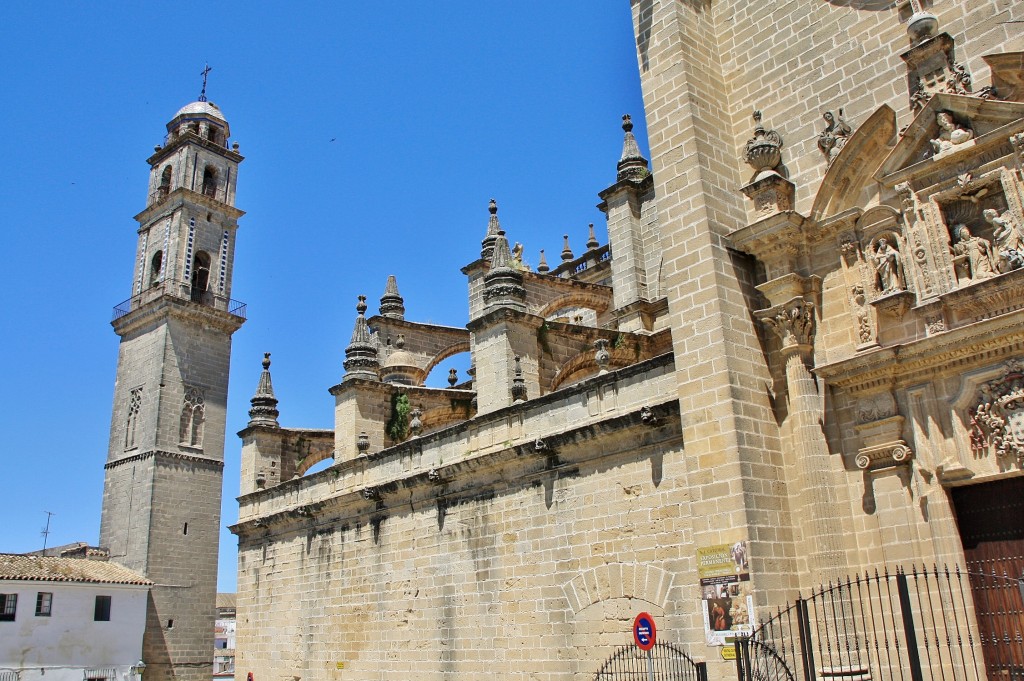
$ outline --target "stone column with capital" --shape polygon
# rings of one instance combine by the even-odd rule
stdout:
[[[823,418],[818,386],[810,371],[813,366],[813,347],[816,328],[816,307],[810,295],[796,295],[786,301],[755,314],[781,341],[780,355],[785,367],[785,377],[788,396],[788,412],[784,426],[784,438],[788,438],[797,472],[797,484],[790,487],[795,502],[794,515],[803,526],[803,549],[800,559],[812,580],[819,581],[846,574],[846,561],[843,548],[837,492],[828,449],[821,426]]]

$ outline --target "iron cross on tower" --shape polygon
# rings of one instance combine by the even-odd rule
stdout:
[[[206,92],[208,73],[212,70],[207,63],[204,69],[201,73],[203,80],[203,84],[201,92],[198,98],[198,101],[203,102],[207,101]]]

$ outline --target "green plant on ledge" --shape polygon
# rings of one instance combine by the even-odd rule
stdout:
[[[551,355],[551,350],[548,341],[548,333],[549,329],[545,320],[539,328],[538,326],[537,335],[538,344],[546,355]]]
[[[409,400],[407,395],[403,393],[394,393],[391,397],[391,415],[385,427],[385,432],[392,441],[397,442],[403,441],[408,435],[409,414],[411,410]]]

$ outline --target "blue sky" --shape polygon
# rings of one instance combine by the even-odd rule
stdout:
[[[112,307],[130,295],[137,225],[132,217],[144,207],[148,167],[145,162],[175,111],[198,96],[204,63],[212,65],[207,95],[224,111],[245,160],[239,172],[237,206],[248,213],[240,221],[232,297],[248,303],[248,321],[233,339],[222,525],[236,520],[240,448],[236,432],[244,427],[264,350],[273,352],[273,375],[283,426],[332,428],[333,399],[326,390],[340,380],[357,295],[366,294],[373,312],[389,274],[396,275],[411,320],[464,326],[467,317],[466,282],[458,269],[478,257],[492,196],[510,240],[524,243],[527,262],[536,265],[539,248],[557,265],[565,232],[577,254],[583,251],[589,221],[607,239],[596,193],[613,182],[622,138],[620,116],[631,112],[643,151],[648,151],[628,1],[623,0],[416,1],[385,3],[5,3],[0,12],[1,107],[0,193],[6,261],[0,271],[4,305],[0,346],[5,378],[0,384],[5,484],[0,499],[0,553],[39,549],[47,511],[53,512],[49,545],[97,540],[118,339],[109,326]],[[220,589],[235,589],[235,537],[222,530]]]

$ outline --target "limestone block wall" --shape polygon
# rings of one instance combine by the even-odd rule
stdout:
[[[148,520],[152,515],[153,484],[155,476],[155,459],[151,456],[139,456],[109,465],[105,473],[99,543],[110,551],[110,560],[143,574],[147,572],[150,555],[149,551],[150,539],[148,528]]]
[[[156,584],[152,587],[147,630],[143,640],[143,653],[148,673],[158,680],[169,676],[168,662],[176,666],[175,678],[197,680],[210,677],[213,653],[210,643],[215,615],[209,604],[215,602],[223,464],[157,456],[154,468],[152,511],[162,521],[150,528],[150,555],[147,576]]]
[[[628,642],[630,621],[640,608],[658,616],[663,638],[691,647],[703,642],[683,625],[697,607],[697,586],[679,578],[680,564],[692,560],[691,495],[681,484],[685,466],[672,386],[671,356],[663,356],[534,400],[497,411],[383,452],[376,461],[345,461],[327,470],[240,498],[240,523],[232,529],[240,535],[237,670],[263,678],[364,679],[403,675],[435,679],[451,673],[488,677],[587,678],[616,647]],[[639,407],[653,406],[652,419],[642,420]]]
[[[299,429],[262,426],[252,426],[238,433],[242,440],[241,492],[248,493],[267,487],[271,487],[305,473],[307,469],[319,462],[334,457],[335,451],[334,431],[322,429]]]
[[[884,103],[895,109],[899,128],[911,121],[905,65],[899,55],[910,47],[906,32],[908,13],[888,5],[878,10],[861,3],[819,2],[812,1],[752,3],[736,0],[711,3],[679,2],[678,15],[699,20],[704,28],[697,30],[715,44],[720,59],[724,129],[729,131],[720,150],[724,162],[749,175],[750,170],[741,160],[742,147],[754,129],[749,115],[754,108],[762,110],[767,127],[776,129],[784,138],[783,162],[797,188],[795,210],[806,215],[827,165],[816,140],[824,125],[822,113],[844,108],[846,120],[855,127]],[[982,57],[1019,37],[1018,23],[1024,16],[1024,7],[1012,0],[937,1],[928,9],[938,17],[940,29],[956,38],[956,57],[972,75],[977,89],[988,83],[990,70]],[[660,3],[640,2],[641,12]],[[651,22],[652,37],[645,44],[659,39]],[[766,34],[773,36],[771,42],[757,39]],[[645,60],[641,53],[641,71]]]
[[[694,500],[694,541],[703,546],[749,539],[758,597],[781,602],[797,588],[793,524],[789,512],[786,468],[782,459],[779,430],[766,387],[772,381],[750,311],[758,308],[747,261],[734,255],[727,235],[747,223],[747,212],[738,189],[746,180],[734,158],[742,143],[731,125],[736,85],[724,64],[728,58],[721,35],[726,22],[722,3],[640,1],[632,4],[663,255],[662,275],[677,369],[677,388],[688,462],[685,482],[700,498]],[[772,41],[756,40],[752,30],[750,42],[761,50],[771,49]],[[684,565],[688,582],[696,579],[695,564]],[[688,625],[698,630],[703,625],[695,615]],[[762,5],[769,14],[777,3]]]

